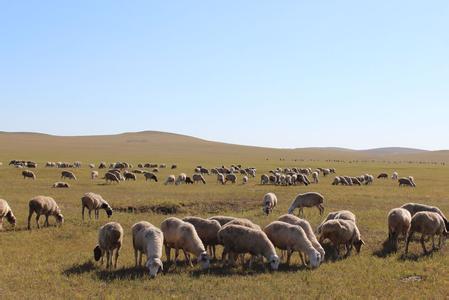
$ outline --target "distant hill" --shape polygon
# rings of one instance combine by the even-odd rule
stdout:
[[[141,132],[131,132],[113,135],[75,136],[59,136],[37,133],[19,132],[0,132],[0,160],[17,159],[63,160],[72,160],[77,157],[95,160],[128,160],[132,159],[145,161],[169,158],[174,161],[178,159],[205,160],[229,162],[247,160],[277,160],[281,159],[296,160],[306,160],[311,159],[328,160],[404,160],[427,161],[449,161],[449,150],[435,151],[397,147],[356,150],[333,147],[316,147],[289,149],[268,148],[216,142],[179,134],[154,131],[143,131]]]

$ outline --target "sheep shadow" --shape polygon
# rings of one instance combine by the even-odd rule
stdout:
[[[97,271],[96,274],[99,280],[107,282],[109,282],[117,280],[133,280],[137,279],[142,278],[148,275],[148,273],[146,269],[142,267],[123,267],[123,268],[112,270],[110,271],[106,269],[102,269]]]
[[[403,261],[418,261],[423,258],[428,257],[432,257],[434,253],[440,251],[440,249],[436,248],[434,248],[429,251],[425,252],[421,252],[420,254],[410,253],[410,252],[406,254],[404,252],[398,259],[398,260]]]
[[[386,239],[382,244],[382,248],[375,250],[372,254],[377,257],[380,258],[385,258],[391,254],[396,253],[398,250],[394,245],[392,241],[388,239]]]
[[[63,271],[63,274],[68,277],[72,276],[73,275],[80,275],[86,273],[88,273],[96,269],[96,268],[93,262],[89,260],[89,261],[86,262],[82,264],[76,264],[67,269]]]

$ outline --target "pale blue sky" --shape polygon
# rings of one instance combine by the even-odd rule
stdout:
[[[281,147],[338,146],[360,149],[387,146],[401,146],[449,150],[449,1],[92,1],[0,1],[0,131],[35,131],[65,135],[108,134],[128,131],[157,130],[181,133],[209,139],[242,144]]]

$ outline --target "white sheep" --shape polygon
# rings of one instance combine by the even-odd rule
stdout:
[[[206,182],[204,178],[201,174],[193,174],[192,177],[193,182],[196,183],[203,182],[201,183],[206,184]]]
[[[111,269],[112,267],[117,268],[117,263],[119,255],[119,252],[123,242],[123,236],[124,234],[122,226],[116,222],[110,222],[99,228],[98,243],[94,250],[94,258],[97,262],[101,259],[101,264],[103,264],[103,258],[105,253],[107,258],[106,267],[107,269]]]
[[[416,187],[416,185],[413,179],[413,177],[407,177],[409,178],[404,177],[403,178],[399,178],[398,180],[399,186],[405,186]]]
[[[220,173],[217,173],[217,183],[225,184],[225,178],[224,174]]]
[[[33,213],[36,213],[36,220],[37,228],[40,228],[39,223],[39,219],[41,215],[45,215],[45,221],[44,226],[49,226],[48,220],[49,216],[54,216],[58,224],[62,226],[64,219],[60,209],[54,199],[50,197],[44,196],[36,196],[29,201],[28,231],[31,227],[30,221]]]
[[[315,172],[312,173],[312,175],[313,183],[318,184],[319,180],[319,173],[315,171]]]
[[[99,175],[98,171],[91,171],[91,178],[92,180],[96,179]]]
[[[158,273],[163,271],[163,264],[161,259],[162,255],[162,250],[164,237],[161,230],[150,223],[145,221],[140,222],[136,223],[132,226],[132,239],[134,251],[135,261],[135,266],[141,266],[142,260],[142,254],[145,254],[147,258],[145,265],[149,270],[150,276],[152,278],[156,277]]]
[[[303,219],[301,219],[293,215],[289,214],[286,214],[279,217],[278,220],[279,221],[285,222],[294,225],[300,226],[304,231],[315,249],[320,253],[320,257],[322,261],[325,259],[325,251],[317,239],[310,224],[307,220]]]
[[[0,231],[3,230],[3,219],[6,218],[9,223],[14,227],[15,227],[16,223],[16,218],[13,213],[7,201],[3,199],[0,199]]]
[[[185,183],[187,177],[185,173],[181,173],[181,175],[180,173],[176,179],[175,184],[175,185],[179,185],[180,184]]]
[[[304,215],[303,210],[304,207],[317,207],[319,210],[320,215],[322,215],[324,211],[324,205],[323,207],[324,198],[321,194],[314,192],[310,192],[302,194],[298,194],[294,200],[292,202],[288,210],[288,214],[293,214],[293,211],[297,208],[299,208],[299,215]]]
[[[238,225],[250,228],[257,230],[261,230],[261,227],[250,220],[245,218],[234,218],[234,219],[226,223],[223,227],[225,226],[234,225]]]
[[[407,238],[405,250],[405,254],[409,253],[408,252],[408,247],[414,233],[417,232],[422,234],[420,239],[423,250],[424,253],[428,253],[424,243],[426,235],[427,236],[431,237],[432,241],[433,249],[435,249],[435,243],[434,239],[435,235],[439,235],[439,248],[441,248],[444,242],[444,238],[448,235],[445,225],[445,223],[441,215],[435,212],[425,211],[418,212],[412,217],[410,230]]]
[[[247,184],[249,180],[248,175],[247,177],[246,175],[242,177],[242,184]]]
[[[193,225],[174,217],[169,217],[161,223],[161,229],[164,235],[164,243],[167,260],[170,264],[170,253],[171,248],[175,248],[175,267],[176,265],[179,253],[179,249],[182,249],[188,263],[193,266],[188,253],[192,253],[197,256],[197,260],[201,265],[202,269],[209,269],[210,259],[201,240],[198,235]]]
[[[223,226],[229,222],[236,219],[235,217],[227,216],[214,216],[207,218],[210,220],[215,220],[219,222],[221,226]]]
[[[390,242],[392,242],[394,249],[398,249],[398,242],[399,234],[403,236],[406,242],[410,228],[411,224],[411,215],[409,211],[403,208],[395,208],[389,211],[387,218],[388,222],[388,238]]]
[[[263,230],[275,247],[276,247],[282,250],[287,250],[287,265],[289,265],[291,256],[294,251],[300,252],[301,260],[302,260],[302,255],[301,253],[305,253],[309,258],[312,266],[314,268],[318,267],[321,261],[321,256],[319,252],[314,248],[303,229],[299,226],[280,221],[274,221],[265,227]]]
[[[353,245],[356,249],[357,253],[360,253],[361,246],[365,244],[361,237],[359,230],[354,222],[352,221],[340,219],[335,219],[327,221],[322,225],[321,230],[321,235],[319,240],[321,244],[326,238],[330,240],[334,246],[336,250],[338,256],[340,256],[339,249],[341,244],[344,244],[346,248],[346,256],[350,255]]]
[[[62,171],[61,174],[61,179],[67,178],[70,179],[77,180],[77,179],[74,173],[70,171]]]
[[[99,212],[100,208],[105,210],[108,217],[108,218],[112,216],[113,211],[111,207],[107,201],[103,199],[101,195],[90,192],[87,193],[85,193],[81,199],[82,211],[82,218],[84,221],[84,216],[85,208],[89,209],[88,210],[89,215],[89,219],[91,219],[91,211],[94,210],[94,215],[95,219],[99,219]]]
[[[54,188],[68,188],[71,186],[68,183],[64,182],[56,182],[51,186]]]
[[[264,195],[262,204],[263,206],[262,211],[268,216],[270,212],[272,212],[274,208],[277,204],[277,198],[275,194],[270,192]]]
[[[209,219],[205,219],[198,217],[186,217],[181,220],[186,222],[191,223],[194,227],[203,244],[209,252],[211,257],[216,258],[216,245],[220,244],[218,240],[218,232],[221,228],[220,223],[216,220]]]
[[[392,174],[392,177],[391,175],[392,180],[398,180],[398,172],[394,171]]]
[[[166,180],[164,184],[164,185],[173,184],[174,184],[176,179],[175,175],[169,175]]]
[[[269,183],[269,176],[265,174],[262,174],[261,177],[260,184],[264,185]]]
[[[262,256],[266,258],[270,265],[271,269],[277,270],[279,265],[280,260],[271,241],[263,231],[238,225],[226,225],[218,233],[219,240],[224,244],[223,257],[228,253],[231,259],[231,263],[233,266],[235,259],[235,255],[249,253],[252,255],[249,266],[250,269],[254,258]]]
[[[324,223],[329,220],[340,219],[354,221],[352,222],[356,223],[356,216],[351,211],[345,210],[341,210],[339,211],[330,212],[326,218],[317,228],[317,233],[321,233],[321,228]]]
[[[403,208],[407,210],[411,213],[412,216],[418,212],[423,211],[428,211],[438,213],[443,219],[445,223],[446,230],[448,230],[449,232],[449,224],[448,220],[441,210],[437,207],[423,204],[415,203],[407,203],[401,206],[401,208]]]

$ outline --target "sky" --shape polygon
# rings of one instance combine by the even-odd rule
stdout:
[[[265,1],[259,0],[231,1],[14,1],[0,0],[0,131],[28,131],[62,135],[110,134],[133,131],[154,130],[185,134],[211,140],[250,145],[290,148],[316,146],[331,146],[357,149],[396,146],[449,150],[449,1]]]

